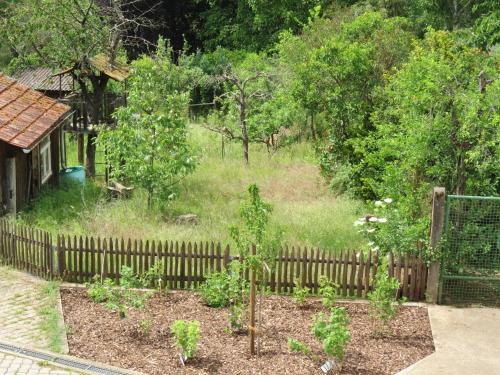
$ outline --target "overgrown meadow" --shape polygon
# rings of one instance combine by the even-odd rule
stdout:
[[[30,208],[20,214],[18,220],[56,233],[60,233],[147,239],[207,241],[216,241],[232,244],[229,234],[228,226],[239,223],[239,208],[249,184],[256,183],[260,188],[264,199],[274,205],[271,226],[273,230],[279,228],[283,233],[283,241],[292,246],[313,246],[328,250],[357,249],[361,243],[361,237],[353,223],[363,210],[361,203],[344,195],[336,195],[329,190],[318,170],[313,144],[306,142],[298,143],[285,147],[270,156],[263,145],[251,145],[250,166],[245,166],[241,159],[241,144],[225,141],[223,158],[221,150],[221,136],[207,130],[196,123],[189,126],[189,141],[197,156],[197,168],[179,183],[177,199],[147,208],[147,193],[137,188],[130,199],[110,199],[102,182],[98,178],[95,183],[88,180],[84,185],[69,181],[63,182],[59,188],[47,190],[33,202]],[[176,224],[177,216],[189,213],[198,215],[199,221],[196,225]],[[68,165],[76,165],[76,144],[68,137]],[[103,156],[98,154],[98,161]]]

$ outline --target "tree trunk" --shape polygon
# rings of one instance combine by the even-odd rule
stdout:
[[[310,125],[312,140],[315,141],[317,140],[317,136],[316,131],[314,120],[314,114],[311,110],[310,117]]]
[[[97,137],[98,136],[94,133],[89,133],[87,137],[86,160],[85,166],[86,168],[86,175],[89,177],[95,177],[96,173],[95,162],[95,158],[96,148],[95,141]]]
[[[86,101],[91,107],[91,119],[93,128],[89,130],[86,155],[86,175],[89,177],[95,177],[96,172],[95,163],[95,155],[96,151],[95,140],[97,137],[95,128],[104,120],[102,112],[105,89],[109,78],[103,75],[104,76],[97,76],[89,77],[92,83],[93,91],[85,96]]]
[[[243,156],[244,160],[247,165],[249,164],[249,141],[248,134],[246,126],[246,111],[244,99],[242,98],[240,105],[240,126],[242,137],[243,152]]]
[[[78,161],[79,165],[84,165],[84,134],[82,133],[78,133],[77,138],[77,145]]]

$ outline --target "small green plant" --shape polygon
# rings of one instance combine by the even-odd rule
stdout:
[[[374,333],[380,335],[384,335],[390,332],[390,324],[397,312],[399,305],[404,302],[404,299],[397,300],[397,295],[399,288],[399,281],[395,278],[389,276],[388,269],[387,259],[384,258],[376,273],[374,281],[374,290],[368,293],[369,305],[369,313],[374,321]]]
[[[142,335],[147,336],[151,333],[152,323],[152,321],[148,319],[143,319],[139,322],[138,326],[139,330],[142,334]]]
[[[205,282],[201,285],[200,290],[201,296],[204,302],[207,306],[214,307],[226,307],[229,303],[229,296],[228,292],[229,286],[229,277],[227,271],[223,271],[221,272],[213,272],[207,276]]]
[[[164,285],[163,274],[164,266],[164,262],[162,259],[161,261],[157,261],[144,273],[139,277],[139,281],[142,287],[147,288],[156,288],[161,289]]]
[[[94,283],[86,283],[87,295],[91,299],[96,303],[100,303],[105,302],[110,298],[111,290],[114,285],[113,281],[109,279],[105,279],[102,283],[98,276],[94,278]]]
[[[105,303],[105,306],[109,309],[118,312],[121,318],[125,318],[127,315],[127,308],[130,307],[140,309],[144,308],[146,302],[150,297],[152,293],[145,293],[130,289],[138,285],[139,280],[133,273],[132,268],[123,266],[121,270],[121,274],[120,285],[115,285],[112,279],[105,279],[103,282],[99,277],[95,277],[93,283],[86,283],[87,294],[95,303]]]
[[[303,306],[305,304],[306,298],[310,293],[310,288],[306,287],[301,287],[300,284],[300,279],[299,281],[298,279],[294,281],[295,285],[293,289],[293,295],[292,297],[295,304],[299,306]]]
[[[335,305],[337,295],[336,294],[336,284],[325,276],[321,276],[319,280],[319,293],[322,297],[322,302],[324,306],[330,309],[334,307]]]
[[[325,314],[321,313],[315,316],[312,328],[312,332],[316,338],[322,341],[324,353],[329,357],[337,359],[341,364],[345,354],[345,349],[350,339],[349,328],[348,330],[349,318],[344,308],[332,307],[328,318]]]
[[[200,329],[200,325],[198,321],[194,321],[176,320],[171,327],[171,331],[175,339],[175,343],[177,347],[181,352],[181,358],[183,363],[194,355],[197,348],[198,343],[201,337]]]
[[[238,304],[234,304],[229,307],[229,321],[230,329],[233,331],[238,331],[243,330],[245,314],[244,316],[246,306],[242,303],[236,303]]]
[[[288,345],[291,351],[301,353],[307,356],[311,354],[312,352],[311,348],[305,344],[299,341],[292,338],[288,338]]]
[[[133,269],[130,267],[126,266],[122,266],[120,270],[120,285],[124,287],[125,288],[140,288],[142,285],[140,280],[138,276],[134,274]]]
[[[208,275],[205,281],[200,288],[200,292],[205,304],[211,307],[224,307],[230,305],[236,305],[243,302],[245,296],[248,290],[248,282],[241,276],[242,272],[242,263],[235,261],[231,262],[229,270],[225,270],[221,272],[215,272]]]

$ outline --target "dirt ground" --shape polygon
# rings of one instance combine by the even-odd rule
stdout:
[[[309,298],[306,308],[298,308],[288,296],[265,296],[261,310],[262,321],[259,328],[260,340],[260,356],[249,357],[249,340],[246,334],[233,334],[227,331],[228,310],[209,308],[203,304],[199,295],[190,291],[177,291],[152,297],[144,310],[130,310],[127,319],[120,319],[117,312],[110,311],[103,305],[94,303],[87,297],[85,289],[61,289],[65,322],[68,327],[68,340],[71,355],[153,375],[174,374],[254,374],[271,375],[278,374],[305,375],[322,373],[319,368],[326,358],[322,352],[320,344],[309,331],[313,315],[325,310],[317,298]],[[382,338],[372,336],[372,325],[367,313],[367,304],[352,302],[339,302],[338,305],[346,308],[351,319],[350,326],[351,341],[348,346],[342,374],[368,374],[372,375],[393,374],[432,353],[434,349],[427,308],[403,306],[392,324],[392,335]],[[200,320],[202,337],[195,356],[182,368],[169,326],[177,319]],[[289,336],[310,345],[314,354],[310,357],[291,352],[286,343]],[[139,327],[142,320],[151,321],[151,332],[145,335]]]

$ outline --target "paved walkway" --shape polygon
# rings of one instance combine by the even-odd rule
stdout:
[[[440,306],[430,305],[428,309],[435,344],[436,352],[399,373],[401,375],[500,375],[500,309],[486,308],[457,308],[446,306]]]
[[[40,309],[47,305],[47,297],[40,292],[46,282],[33,276],[4,267],[0,267],[0,289],[2,296],[0,303],[0,341],[5,341],[37,349],[48,350],[49,347],[47,338],[40,328],[42,318],[39,313]]]
[[[37,361],[23,357],[5,353],[0,351],[0,374],[3,375],[73,375],[82,374],[79,372],[74,372],[59,368],[43,361]]]
[[[45,333],[39,328],[43,318],[39,314],[40,309],[47,305],[47,298],[40,292],[46,282],[22,272],[15,271],[9,268],[0,266],[0,342],[5,342],[35,349],[45,350],[49,349],[48,339]],[[60,375],[79,374],[40,361],[0,351],[0,375]],[[63,343],[63,348],[68,344]]]

